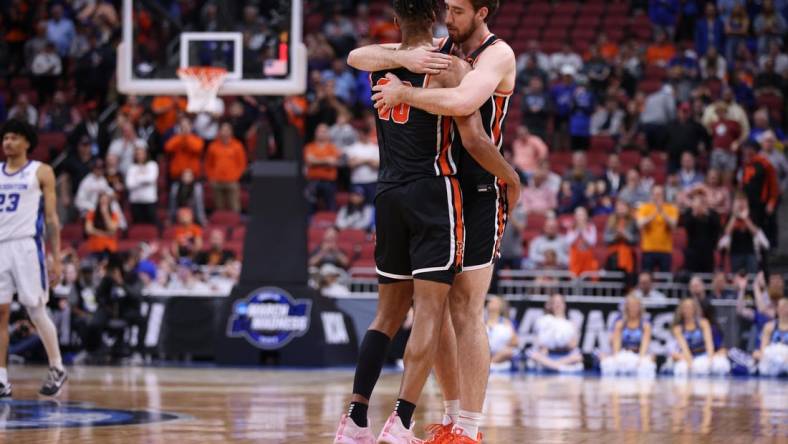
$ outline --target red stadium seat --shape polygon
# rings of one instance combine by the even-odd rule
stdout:
[[[574,22],[574,16],[560,15],[562,16],[554,16],[549,20],[548,25],[549,28],[555,27],[558,28],[568,28],[572,26]]]
[[[540,32],[538,28],[532,27],[520,26],[515,33],[515,40],[535,40],[539,38]],[[522,43],[523,47],[527,49],[527,41],[521,41],[519,42],[511,42],[514,43]]]
[[[783,97],[771,91],[758,93],[756,97],[757,105],[759,108],[764,107],[768,109],[772,118],[779,121],[783,111],[784,102]]]
[[[538,30],[546,25],[547,21],[545,17],[540,15],[527,15],[521,19],[519,30],[520,29],[531,29]]]
[[[664,67],[652,64],[647,66],[645,70],[644,75],[646,79],[655,80],[660,80],[660,81],[664,80],[667,75],[667,71]]]
[[[215,211],[209,218],[209,223],[215,225],[236,226],[240,224],[240,214],[232,211]]]
[[[141,224],[133,225],[129,228],[127,239],[135,241],[151,241],[155,240],[159,238],[159,234],[158,229],[155,225]]]
[[[645,79],[640,81],[638,85],[638,90],[643,92],[647,94],[650,94],[657,91],[661,87],[663,82],[660,80],[655,80]]]
[[[527,9],[527,14],[533,16],[538,15],[545,16],[549,15],[552,11],[551,12],[552,6],[548,3],[543,3],[534,3],[530,5]]]
[[[563,28],[549,28],[544,31],[543,39],[547,41],[554,41],[563,42],[567,40],[569,36],[569,29]]]
[[[559,15],[574,15],[578,8],[578,3],[561,1],[563,2],[557,2],[553,10],[553,13]]]
[[[592,136],[590,143],[590,151],[593,151],[607,153],[611,152],[615,146],[615,141],[612,137],[608,136]]]
[[[607,15],[603,20],[603,29],[609,34],[615,31],[620,31],[623,35],[623,28],[628,25],[630,21],[629,17],[624,15],[619,16],[615,16]]]
[[[45,148],[48,150],[54,150],[60,152],[65,148],[66,144],[66,134],[59,132],[50,132],[48,133],[43,133],[39,134],[39,139],[38,146]]]
[[[594,39],[597,34],[596,30],[593,28],[575,28],[572,32],[571,37],[576,50],[580,50],[580,43],[588,45],[588,42]]]
[[[343,243],[347,243],[355,245],[362,244],[368,241],[369,235],[366,231],[360,230],[347,229],[339,232],[338,237],[338,242]]]
[[[73,242],[80,241],[84,239],[84,228],[82,224],[78,223],[73,223],[64,225],[61,230],[61,240],[68,242]]]
[[[242,258],[243,254],[243,242],[234,241],[230,241],[225,244],[225,248],[233,252],[236,256],[236,258]]]
[[[119,240],[118,243],[118,252],[122,253],[131,251],[132,250],[138,246],[140,242],[135,240]]]
[[[246,232],[247,230],[245,226],[237,226],[232,229],[232,231],[231,240],[236,241],[243,241],[245,238]]]
[[[625,170],[636,166],[639,164],[641,156],[639,152],[635,151],[622,151],[619,155],[620,161]]]
[[[520,21],[520,15],[498,15],[495,19],[495,27],[504,28],[516,28]]]
[[[629,2],[621,2],[619,3],[612,3],[608,5],[607,9],[607,13],[611,15],[629,15],[629,6],[630,8]]]
[[[581,7],[579,15],[579,19],[585,17],[600,17],[604,14],[605,10],[605,3],[586,3]]]
[[[528,214],[527,221],[527,230],[533,230],[540,231],[543,229],[546,219],[546,215],[535,213],[531,213],[533,214]]]
[[[607,215],[595,215],[592,219],[595,226],[597,230],[598,237],[600,240],[602,236],[606,227],[609,216]]]
[[[336,220],[336,212],[321,211],[323,212],[316,212],[312,218],[311,225],[315,227],[326,228],[330,227],[334,225]]]
[[[175,233],[175,227],[167,227],[163,232],[161,238],[166,241],[174,241],[176,236]]]

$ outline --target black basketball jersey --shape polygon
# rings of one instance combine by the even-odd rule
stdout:
[[[406,104],[402,104],[384,113],[377,111],[375,116],[380,154],[380,162],[378,186],[378,193],[391,187],[425,177],[452,176],[457,174],[457,147],[453,142],[455,135],[452,118],[434,115]],[[403,68],[392,70],[378,71],[369,75],[372,86],[387,83],[386,74],[390,72],[394,74],[404,83],[413,87],[426,88],[429,83],[430,76],[425,74],[415,74]],[[447,41],[441,48],[441,52],[447,53],[452,46]]]
[[[485,131],[500,151],[503,146],[503,134],[510,101],[513,91],[496,91],[479,109]],[[458,152],[460,168],[458,176],[464,185],[491,184],[495,183],[495,178],[476,162],[473,158],[462,146],[462,141],[457,131],[454,144],[459,148]],[[467,62],[474,66],[479,56],[489,47],[503,40],[491,33],[484,41],[481,46],[466,57]]]

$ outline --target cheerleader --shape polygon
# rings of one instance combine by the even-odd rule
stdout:
[[[697,301],[691,297],[681,301],[676,311],[673,326],[673,334],[678,350],[672,354],[673,366],[673,372],[675,376],[685,376],[690,372],[694,375],[724,375],[730,373],[730,364],[726,357],[714,354],[714,345],[711,327],[708,321],[703,318]]]
[[[562,372],[578,372],[583,370],[583,358],[578,348],[579,334],[574,324],[567,319],[565,299],[559,294],[553,294],[545,305],[546,314],[538,320],[536,325],[537,335],[537,344],[529,350],[527,354],[531,362],[537,367],[543,369]]]
[[[779,376],[784,374],[788,374],[788,299],[782,297],[777,304],[777,318],[773,321],[766,324],[763,330],[761,341],[761,348],[752,355],[758,362],[759,373],[764,376]]]
[[[651,325],[643,319],[644,313],[640,299],[632,294],[625,299],[622,312],[622,318],[616,321],[613,332],[612,342],[613,354],[602,359],[600,365],[603,376],[622,375],[630,375],[635,374],[645,377],[653,377],[656,372],[656,368],[653,356],[648,352],[651,338]]]
[[[512,321],[508,317],[509,310],[507,302],[499,297],[495,296],[490,298],[487,304],[487,319],[486,324],[491,355],[491,370],[509,370],[511,367],[511,360],[517,352],[518,342]]]

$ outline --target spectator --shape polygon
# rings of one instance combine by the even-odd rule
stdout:
[[[158,187],[159,167],[157,162],[149,159],[147,150],[141,147],[137,147],[134,153],[134,162],[129,168],[125,179],[126,187],[128,190],[128,198],[131,208],[132,221],[136,224],[153,224],[160,225],[156,211],[158,199]]]
[[[119,169],[119,160],[117,156],[108,154],[106,158],[105,167],[105,176],[114,196],[123,196],[125,191],[125,181]]]
[[[607,246],[607,257],[605,267],[606,270],[614,270],[623,272],[627,275],[626,282],[632,282],[637,263],[635,248],[638,236],[638,229],[630,208],[625,201],[620,199],[616,201],[615,211],[607,220],[604,235],[604,241]]]
[[[668,156],[668,172],[673,173],[679,170],[683,153],[689,153],[696,157],[698,156],[700,152],[708,146],[708,134],[703,126],[694,119],[691,112],[690,104],[685,102],[678,107],[677,119],[669,123],[666,130],[666,137],[665,146]]]
[[[224,266],[236,259],[235,253],[231,250],[225,248],[225,231],[215,228],[210,230],[209,235],[208,248],[199,252],[195,258],[195,262],[202,266]]]
[[[147,150],[147,145],[145,141],[137,136],[134,126],[130,121],[124,121],[121,125],[121,136],[111,142],[108,151],[108,155],[116,156],[119,160],[119,171],[125,176],[133,163],[136,150],[141,149]]]
[[[775,127],[770,124],[768,110],[765,108],[761,108],[754,112],[753,117],[753,126],[750,132],[748,140],[752,142],[758,142],[761,135],[767,131],[771,131],[776,138],[775,143],[779,151],[784,151],[784,146],[781,141],[786,139],[785,134],[779,127]]]
[[[105,176],[105,169],[104,161],[100,159],[96,159],[92,162],[91,171],[80,183],[75,198],[75,205],[82,216],[95,209],[100,193],[109,194],[113,192]]]
[[[538,77],[532,77],[528,82],[523,92],[522,105],[522,122],[529,130],[529,132],[545,140],[547,133],[548,112],[550,107],[550,97],[544,88],[545,82]]]
[[[520,91],[525,88],[531,83],[533,79],[537,79],[541,81],[544,86],[548,81],[548,73],[549,69],[546,70],[541,68],[538,64],[537,59],[530,57],[525,52],[521,57],[525,56],[525,60],[521,65],[522,58],[518,58],[518,65],[516,89]]]
[[[749,110],[755,108],[755,98],[752,86],[752,75],[748,72],[741,68],[735,69],[730,78],[730,88],[732,89],[736,102],[742,105],[745,109]],[[736,65],[740,65],[738,61]]]
[[[704,182],[703,174],[697,170],[695,162],[695,157],[692,153],[687,151],[682,154],[681,159],[681,168],[678,172],[679,184],[683,192],[698,185]]]
[[[38,122],[38,112],[35,107],[30,104],[27,94],[21,93],[17,96],[15,105],[8,110],[8,119],[15,119],[24,121],[35,127]]]
[[[640,172],[641,176],[640,183],[641,181],[641,187],[645,190],[651,190],[656,183],[656,178],[654,177],[655,171],[655,167],[654,163],[649,156],[643,156],[640,160],[638,168]]]
[[[738,140],[742,131],[741,126],[735,121],[727,118],[728,112],[726,103],[718,103],[716,106],[716,112],[717,120],[711,123],[712,143],[712,149],[710,165],[711,168],[720,170],[725,175],[727,175],[726,181],[730,182],[733,173],[736,169],[737,165],[737,153],[739,148],[739,144]]]
[[[145,111],[145,107],[141,104],[138,96],[134,95],[126,96],[125,104],[121,107],[118,114],[124,117],[133,124],[136,125],[139,121]]]
[[[68,136],[68,142],[71,147],[76,147],[79,142],[84,138],[88,138],[90,142],[91,152],[92,156],[98,156],[103,157],[109,144],[110,136],[105,126],[100,123],[96,102],[89,102],[82,106],[82,113],[83,119]]]
[[[87,212],[85,219],[85,232],[87,236],[88,251],[96,257],[105,257],[109,254],[117,252],[118,246],[117,242],[120,218],[118,213],[113,207],[111,194],[104,192],[100,192],[96,203],[93,209]]]
[[[570,271],[576,276],[580,276],[584,273],[598,271],[600,266],[595,258],[593,249],[597,241],[597,232],[596,227],[593,223],[589,223],[589,218],[587,210],[581,207],[575,210],[574,215],[574,225],[567,233],[565,237],[566,243],[570,246],[568,263]]]
[[[590,129],[591,115],[594,110],[594,97],[591,91],[587,87],[587,79],[580,77],[577,82],[577,87],[574,89],[572,99],[572,111],[569,123],[569,130],[571,138],[571,148],[575,151],[579,150],[584,151],[588,149],[590,142]]]
[[[698,54],[702,56],[706,54],[708,48],[713,47],[719,52],[723,51],[723,47],[725,32],[725,27],[723,21],[717,16],[715,6],[713,2],[707,2],[705,6],[705,14],[703,19],[697,22],[694,30],[695,34],[695,47]]]
[[[385,5],[382,16],[370,26],[369,36],[378,43],[382,44],[389,43],[396,43],[401,41],[401,38],[399,28],[395,23],[394,11],[392,7],[388,5]]]
[[[772,60],[774,64],[774,71],[779,74],[784,74],[788,68],[788,54],[781,52],[781,45],[777,42],[769,42],[768,53],[760,53],[762,54],[759,59],[759,65],[762,70],[766,70],[766,63],[768,60]]]
[[[673,233],[677,226],[679,214],[677,208],[673,205],[665,202],[664,188],[656,185],[652,190],[652,199],[638,208],[636,217],[638,226],[641,231],[641,247],[643,259],[643,271],[650,271],[658,270],[664,272],[672,272]]]
[[[195,115],[193,123],[194,132],[202,139],[208,143],[217,138],[219,131],[220,124],[219,120],[225,113],[225,109],[224,100],[218,99],[212,102],[213,109],[209,112],[200,112]]]
[[[538,136],[531,134],[528,127],[524,125],[520,125],[517,129],[517,138],[512,142],[513,160],[513,164],[521,171],[529,175],[534,173],[541,162],[547,159],[548,155],[548,148],[542,140]]]
[[[176,211],[180,208],[190,208],[198,224],[204,227],[207,223],[207,218],[205,212],[204,191],[201,183],[196,181],[193,172],[187,168],[181,174],[179,180],[174,182],[170,188],[168,210],[170,221],[176,220]]]
[[[178,209],[177,214],[177,222],[174,228],[174,237],[173,254],[178,258],[189,258],[201,251],[203,242],[203,233],[202,229],[198,224],[194,223],[194,216],[193,211],[189,208],[183,207]]]
[[[537,321],[536,328],[537,337],[536,344],[526,352],[529,359],[535,366],[546,370],[560,372],[578,372],[583,370],[583,358],[578,348],[579,340],[579,334],[577,328],[567,317],[566,304],[563,296],[559,294],[552,294],[545,305],[545,314]]]
[[[742,158],[743,162],[741,184],[747,199],[750,217],[757,227],[764,229],[767,225],[767,219],[772,216],[775,212],[780,195],[778,176],[774,167],[767,157],[758,152],[758,146],[751,143],[745,143],[742,152]]]
[[[605,171],[599,179],[605,181],[605,193],[613,196],[617,196],[624,186],[623,174],[621,171],[621,165],[619,156],[615,153],[611,153],[608,157]]]
[[[341,110],[334,125],[332,125],[329,131],[332,143],[343,151],[348,147],[357,141],[358,137],[356,130],[351,124],[352,114],[347,110]]]
[[[347,65],[344,59],[340,57],[333,60],[331,69],[322,72],[322,78],[324,82],[333,81],[334,93],[345,105],[352,106],[356,104],[355,89],[355,79],[351,71]]]
[[[673,88],[668,84],[664,84],[659,90],[647,96],[640,118],[640,124],[646,136],[649,150],[664,148],[666,139],[665,135],[668,123],[675,118],[676,108]]]
[[[579,151],[573,153],[572,158],[572,167],[564,175],[563,180],[569,182],[574,192],[581,194],[584,193],[589,183],[595,179],[588,168],[586,153]]]
[[[545,255],[546,251],[551,250],[555,253],[558,265],[562,267],[567,267],[569,259],[569,245],[565,237],[559,233],[559,228],[558,221],[553,217],[549,217],[545,222],[542,235],[536,237],[530,242],[528,256],[528,261],[533,268],[539,268],[545,261]]]
[[[346,253],[341,250],[337,244],[338,231],[334,228],[329,228],[326,231],[319,247],[311,253],[308,263],[310,267],[320,268],[325,264],[331,264],[342,269],[347,269],[350,265],[350,260]]]
[[[59,55],[63,57],[67,56],[71,47],[71,43],[75,36],[75,29],[74,24],[70,18],[65,17],[63,5],[56,4],[51,7],[51,17],[47,23],[47,38],[56,45]]]
[[[714,251],[722,231],[720,216],[713,210],[709,210],[706,194],[702,192],[695,192],[692,198],[692,207],[681,214],[680,224],[686,230],[687,242],[684,252],[684,269],[692,273],[713,273],[715,262]]]
[[[648,46],[645,56],[647,64],[662,66],[666,66],[671,59],[676,55],[676,47],[667,37],[665,32],[658,28],[654,30],[654,39],[652,44]]]
[[[306,176],[308,183],[308,189],[313,213],[317,207],[318,199],[323,198],[326,210],[333,211],[336,207],[335,197],[336,191],[337,168],[341,154],[336,146],[330,141],[328,124],[319,124],[316,130],[315,141],[306,145],[304,149],[304,156],[307,169]]]
[[[491,357],[491,370],[509,370],[512,364],[511,361],[518,350],[518,339],[512,322],[509,316],[509,307],[507,302],[502,297],[494,296],[487,301],[486,314],[486,327],[489,340],[489,345]]]
[[[233,128],[227,121],[220,126],[219,137],[209,145],[205,161],[205,168],[206,178],[210,183],[214,198],[214,209],[219,210],[225,210],[240,212],[241,208],[240,195],[240,186],[239,181],[247,166],[246,152],[241,142],[233,137]]]
[[[757,15],[754,21],[753,29],[758,39],[758,52],[765,53],[769,50],[769,45],[773,42],[778,44],[782,44],[786,32],[788,31],[785,18],[776,10],[774,0],[764,0],[763,3],[761,13]]]
[[[616,59],[619,54],[619,47],[614,41],[610,40],[605,32],[598,32],[597,37],[596,44],[599,49],[601,56],[609,63],[614,63]]]
[[[585,74],[588,76],[590,89],[596,97],[602,97],[607,89],[612,70],[608,62],[600,53],[599,48],[595,45],[589,46],[589,56],[584,68]]]
[[[700,69],[697,56],[690,43],[685,42],[681,45],[686,48],[669,61],[667,73],[669,81],[672,83],[676,91],[676,98],[678,102],[683,102],[690,100],[692,92],[697,86]]]
[[[553,110],[553,128],[555,139],[553,145],[554,147],[565,148],[569,145],[564,137],[568,132],[570,115],[572,111],[574,91],[576,87],[574,77],[577,71],[574,67],[567,65],[560,68],[560,80],[550,88],[551,106]],[[563,141],[558,139],[563,135]]]
[[[551,71],[554,73],[560,73],[562,76],[570,73],[573,78],[576,73],[581,71],[583,67],[583,62],[581,57],[575,52],[570,44],[564,43],[560,51],[553,53],[550,57],[550,61]]]
[[[346,284],[342,282],[347,280],[347,273],[329,262],[320,266],[318,287],[322,296],[327,297],[347,297],[351,295],[350,290]]]
[[[93,289],[82,281],[79,276],[76,264],[68,261],[64,266],[62,279],[52,290],[54,301],[53,317],[58,330],[61,345],[73,344],[71,339],[72,332],[76,334],[84,344],[86,328],[91,314],[86,304],[84,295],[90,294],[92,297]]]
[[[527,218],[526,209],[521,198],[509,215],[503,236],[500,241],[500,258],[498,262],[498,267],[518,270],[522,268],[524,253],[524,244],[523,233],[526,227]],[[529,207],[528,211],[533,211]]]
[[[726,357],[716,356],[710,323],[701,317],[702,313],[696,300],[692,298],[686,298],[677,307],[672,329],[676,344],[675,349],[671,356],[673,363],[673,375],[678,376],[685,376],[690,372],[694,375],[706,375],[711,374],[722,375],[730,373],[730,365]]]
[[[546,214],[556,209],[557,203],[557,193],[548,180],[548,175],[552,173],[543,161],[528,179],[521,193],[521,199],[522,207],[530,213],[539,214]]]
[[[525,75],[522,73],[530,68],[536,72],[542,72],[539,76],[542,80],[546,80],[546,73],[551,70],[551,65],[549,56],[543,52],[542,52],[538,41],[534,40],[529,40],[527,46],[527,50],[519,55],[516,61],[517,65],[518,79],[522,78]]]
[[[733,8],[730,15],[725,22],[726,43],[725,56],[728,60],[733,60],[735,55],[735,51],[739,44],[746,41],[750,25],[750,21],[745,9],[744,5],[740,4]]]
[[[557,197],[557,203],[556,212],[560,215],[567,215],[573,213],[576,208],[587,205],[588,204],[587,200],[586,189],[582,189],[577,187],[573,187],[572,182],[565,180],[561,183],[561,187]]]
[[[156,117],[155,122],[156,129],[160,136],[164,136],[170,132],[179,120],[178,115],[186,110],[186,102],[183,98],[171,96],[157,96],[152,101],[150,107]],[[177,134],[182,136],[186,135],[194,136],[192,132],[192,124],[190,119],[189,125],[185,126],[184,120],[189,118],[185,117],[181,117],[179,130]],[[179,173],[172,175],[178,177]]]
[[[591,117],[590,126],[590,132],[592,136],[609,136],[618,139],[622,132],[625,115],[620,108],[617,100],[613,97],[607,97],[603,105],[597,106],[596,110]]]
[[[358,187],[354,187],[351,191],[348,204],[341,207],[337,214],[335,225],[337,229],[342,230],[350,229],[367,231],[372,229],[374,221],[374,209],[372,205],[365,202],[364,192],[363,188]]]
[[[680,194],[678,201],[680,207],[686,208],[691,206],[690,198],[696,192],[701,192],[706,195],[706,200],[710,209],[713,210],[722,217],[726,215],[730,212],[731,202],[730,189],[722,183],[721,175],[719,171],[715,169],[710,169],[707,174],[705,183],[697,185]]]
[[[31,69],[35,56],[43,52],[48,45],[52,43],[47,39],[47,22],[43,20],[36,22],[35,31],[35,35],[27,40],[24,44],[25,63],[28,69]]]
[[[649,198],[649,194],[641,185],[641,179],[639,171],[633,168],[628,170],[626,174],[626,183],[618,194],[618,199],[623,201],[632,208],[636,207],[641,203],[647,201]]]
[[[375,197],[379,166],[380,162],[378,145],[371,138],[372,130],[368,127],[363,127],[359,133],[359,137],[357,141],[351,145],[345,148],[345,153],[351,173],[351,185],[355,187],[360,187],[364,190],[365,203],[372,203]]]
[[[651,273],[644,271],[639,274],[636,288],[633,291],[633,295],[639,299],[659,300],[665,298],[665,295],[653,286],[653,279]]]
[[[653,355],[649,351],[652,330],[651,325],[644,317],[645,312],[640,298],[630,294],[624,301],[621,312],[621,318],[616,321],[613,328],[612,341],[612,355],[602,358],[600,364],[602,375],[618,375],[634,374],[651,377],[655,376],[656,368]]]
[[[168,155],[169,165],[169,176],[172,181],[178,180],[185,170],[189,169],[195,176],[199,177],[202,173],[201,162],[204,146],[204,142],[200,137],[193,133],[191,120],[185,116],[180,119],[179,127],[177,133],[168,140],[164,147],[164,151]]]
[[[760,135],[758,141],[762,147],[762,151],[761,155],[767,158],[775,170],[779,184],[778,191],[780,195],[788,189],[788,161],[783,151],[779,151],[776,146],[778,142],[773,131],[767,130]]]
[[[31,72],[33,76],[33,85],[39,93],[40,102],[47,102],[52,96],[57,86],[57,82],[63,71],[61,60],[56,51],[53,43],[49,42],[45,46],[43,51],[38,53],[34,58],[31,65]]]
[[[754,273],[758,270],[758,259],[760,251],[764,247],[768,249],[768,242],[762,230],[755,224],[751,218],[746,196],[739,194],[734,199],[731,215],[725,228],[724,233],[718,244],[718,249],[729,252],[731,270],[735,272]]]
[[[77,144],[77,149],[69,153],[64,162],[63,169],[68,175],[70,180],[72,193],[76,193],[83,179],[91,172],[93,160],[91,152],[91,146],[89,138],[85,137]]]
[[[711,288],[709,298],[712,299],[736,299],[736,293],[728,288],[729,284],[725,273],[721,271],[715,272],[711,282]]]
[[[333,10],[333,14],[324,22],[323,29],[323,33],[339,55],[346,55],[355,45],[355,31],[353,23],[349,18],[344,15],[341,4],[336,4]]]
[[[708,48],[705,55],[699,60],[700,75],[701,79],[705,80],[712,79],[716,79],[723,82],[727,81],[727,66],[728,64],[726,58],[719,54],[717,48],[713,46]]]
[[[64,91],[60,90],[54,94],[52,103],[47,107],[43,108],[40,116],[38,125],[41,130],[47,132],[71,132],[80,120],[80,117],[77,110],[68,103]]]

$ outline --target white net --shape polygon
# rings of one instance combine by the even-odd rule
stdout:
[[[187,112],[194,113],[217,113],[221,112],[222,106],[218,97],[218,93],[228,74],[226,69],[214,67],[189,67],[179,69],[177,73],[179,77],[184,83],[186,87],[188,98]]]

